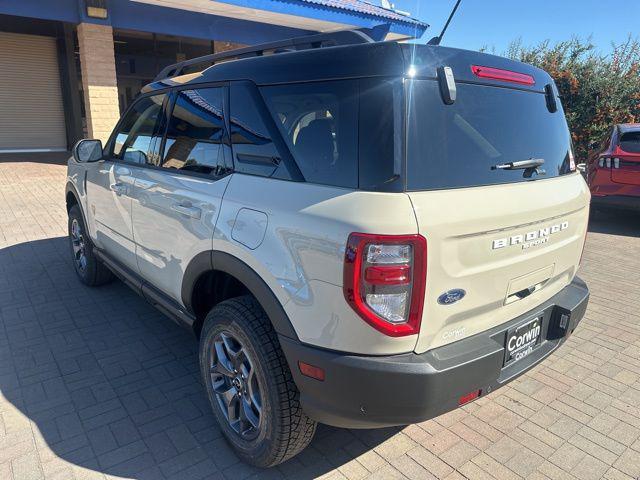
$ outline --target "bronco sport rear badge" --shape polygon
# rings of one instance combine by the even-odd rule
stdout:
[[[548,242],[550,235],[552,235],[568,228],[569,224],[566,220],[562,222],[522,234],[512,236],[493,240],[492,245],[493,250],[515,245],[521,245],[523,250],[540,245]]]

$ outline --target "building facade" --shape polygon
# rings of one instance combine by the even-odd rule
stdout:
[[[0,152],[65,151],[82,137],[100,138],[105,141],[119,117],[145,84],[149,82],[167,65],[191,58],[243,46],[314,33],[354,28],[361,29],[377,40],[420,38],[428,26],[403,13],[360,0],[0,0]]]

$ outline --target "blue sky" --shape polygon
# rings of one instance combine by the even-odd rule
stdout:
[[[602,53],[610,53],[612,41],[620,43],[625,41],[629,33],[637,37],[640,33],[640,0],[527,0],[463,0],[444,38],[443,45],[475,50],[483,46],[494,47],[499,55],[506,49],[510,41],[521,38],[524,45],[532,45],[547,39],[552,41],[567,40],[573,35],[585,38],[592,34],[592,41]],[[412,16],[431,24],[421,41],[426,41],[440,32],[456,0],[391,0],[397,9],[411,12]]]

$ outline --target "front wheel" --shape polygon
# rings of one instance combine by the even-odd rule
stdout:
[[[215,415],[225,436],[239,457],[247,463],[260,467],[274,466],[292,457],[304,449],[311,442],[317,425],[302,411],[299,400],[299,392],[294,383],[287,363],[269,319],[255,299],[249,295],[222,302],[211,310],[204,322],[200,343],[200,364],[204,383]]]
[[[98,286],[109,282],[113,279],[113,275],[109,269],[96,257],[93,251],[93,245],[87,232],[81,212],[78,206],[74,204],[69,211],[68,218],[68,231],[71,254],[75,271],[82,283],[89,286]]]

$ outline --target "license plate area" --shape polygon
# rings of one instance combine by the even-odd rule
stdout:
[[[510,329],[507,332],[505,343],[505,348],[504,367],[510,365],[530,355],[540,344],[542,339],[543,325],[543,316],[539,316]]]

